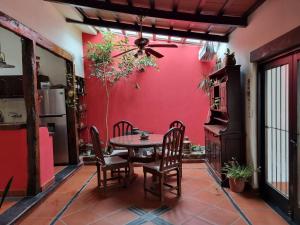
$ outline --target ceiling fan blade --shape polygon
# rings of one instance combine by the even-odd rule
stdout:
[[[151,54],[156,57],[159,58],[165,57],[163,55],[156,51],[150,48],[146,48],[145,51],[147,53]]]
[[[174,44],[150,44],[146,47],[161,47],[174,48],[178,48],[178,46]]]
[[[112,56],[112,58],[115,58],[127,53],[137,49],[139,48],[134,48],[129,50],[128,50],[120,53],[116,55]]]

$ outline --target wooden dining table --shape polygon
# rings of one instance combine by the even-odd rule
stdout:
[[[141,139],[141,134],[136,134],[138,135],[131,135],[121,136],[115,137],[110,139],[110,143],[112,146],[121,147],[127,148],[129,153],[129,159],[130,175],[130,179],[131,181],[135,179],[137,175],[134,172],[133,162],[132,158],[135,157],[135,149],[142,148],[149,148],[153,147],[155,149],[162,146],[163,142],[163,139],[164,135],[160,134],[149,134],[148,139],[144,140],[145,139]]]

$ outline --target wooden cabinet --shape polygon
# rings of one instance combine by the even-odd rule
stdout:
[[[23,77],[21,76],[17,76],[13,75],[11,76],[0,76],[0,98],[22,98],[24,97],[23,86]]]
[[[241,163],[244,163],[245,154],[245,150],[243,146],[243,137],[244,135],[242,121],[243,106],[241,94],[241,89],[240,66],[228,66],[217,71],[209,76],[211,80],[215,81],[210,91],[211,115],[209,121],[204,125],[205,133],[205,139],[207,163],[209,169],[218,182],[224,186],[228,185],[222,172],[222,168],[225,162],[231,161],[233,157]]]

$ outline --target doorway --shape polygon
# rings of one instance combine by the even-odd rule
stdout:
[[[300,166],[300,147],[297,148],[297,143],[300,137],[300,118],[300,103],[298,102],[300,99],[300,68],[300,54],[293,54],[286,56],[261,65],[261,77],[260,81],[261,93],[259,96],[261,104],[261,118],[260,125],[261,151],[260,164],[262,165],[261,178],[261,190],[265,199],[276,208],[295,221],[300,222],[300,173],[298,173]]]

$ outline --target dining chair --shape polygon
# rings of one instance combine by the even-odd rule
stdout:
[[[98,187],[101,187],[102,182],[103,186],[105,192],[107,188],[107,181],[118,179],[119,186],[121,184],[121,180],[122,178],[124,182],[124,186],[126,186],[127,182],[127,180],[126,180],[129,176],[129,164],[127,160],[122,158],[118,156],[106,156],[105,158],[101,147],[98,129],[94,126],[93,125],[90,129],[90,133],[92,140],[93,148],[96,156],[97,178],[98,183]],[[112,176],[109,178],[107,178],[107,171],[111,171],[114,170],[117,174],[117,176]],[[121,175],[121,169],[124,169],[125,174],[123,178]],[[103,173],[103,179],[101,179],[101,170]]]
[[[170,129],[174,127],[175,127],[179,128],[183,130],[184,133],[185,131],[185,126],[182,121],[176,120],[174,121],[171,123],[170,123],[169,127]]]
[[[147,197],[147,192],[149,192],[160,197],[161,202],[165,201],[164,200],[164,186],[168,187],[170,191],[176,189],[178,198],[181,194],[181,181],[182,175],[181,177],[182,159],[182,149],[183,143],[184,133],[182,129],[175,127],[177,128],[172,128],[164,135],[162,149],[162,155],[161,160],[156,162],[147,164],[143,166],[144,178],[144,189],[145,197]],[[158,191],[150,187],[147,187],[147,175],[149,172],[152,176],[156,178],[151,180],[157,180],[158,177],[159,184]],[[177,182],[176,186],[167,183],[167,178],[175,175]]]
[[[120,121],[113,125],[113,137],[124,136],[132,134],[133,128],[134,128],[132,124],[130,122],[123,120]],[[128,149],[120,147],[110,146],[110,155],[113,156],[119,156],[123,158],[128,158]]]
[[[170,129],[174,127],[179,128],[183,131],[183,136],[185,133],[185,126],[182,121],[178,120],[174,120],[176,121],[171,122],[169,126],[169,130]],[[160,158],[162,157],[162,147],[159,147],[157,150],[157,157]]]

